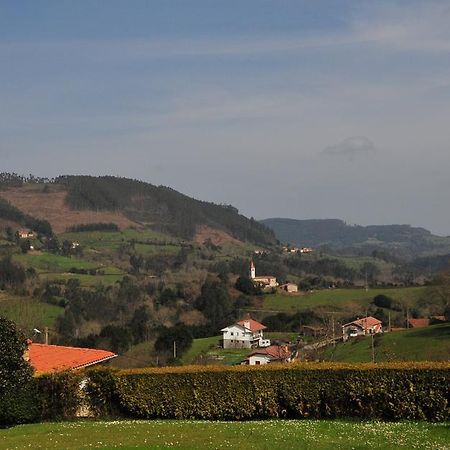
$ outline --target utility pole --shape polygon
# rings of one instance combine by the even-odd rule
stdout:
[[[45,327],[45,344],[48,345],[49,341],[49,331],[48,327]]]
[[[391,314],[389,310],[388,315],[388,321],[389,319],[388,326],[388,331],[391,332]]]
[[[176,359],[177,352],[176,345],[176,341],[173,341],[173,358]]]
[[[371,343],[372,359],[372,363],[375,363],[375,357],[374,340],[374,333],[372,333],[371,336]]]

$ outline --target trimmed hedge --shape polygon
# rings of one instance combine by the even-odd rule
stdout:
[[[97,370],[89,371],[87,394],[93,410],[98,417],[120,416],[148,419],[161,418],[223,420],[243,420],[277,418],[345,418],[354,417],[364,419],[445,421],[450,418],[450,364],[440,363],[367,365],[296,364],[288,365],[275,365],[256,368],[246,366],[231,368],[188,367],[127,371]]]

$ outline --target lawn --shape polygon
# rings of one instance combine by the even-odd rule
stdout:
[[[450,323],[440,324],[428,327],[388,333],[381,335],[375,339],[375,354],[377,362],[388,361],[395,361],[450,360]],[[348,362],[371,362],[371,337],[365,337],[361,339],[350,339],[345,343],[338,344],[335,348],[328,348],[323,355],[326,360]]]
[[[238,448],[243,450],[264,449],[276,450],[295,449],[361,449],[365,448],[378,449],[448,449],[450,442],[450,426],[441,423],[405,422],[396,423],[379,422],[292,420],[278,420],[239,422],[175,421],[133,421],[125,420],[106,422],[85,421],[23,425],[8,429],[0,430],[0,449],[72,449],[93,448],[152,449],[175,448],[183,449]]]
[[[15,322],[22,328],[28,329],[48,327],[54,328],[57,317],[62,314],[63,308],[61,307],[41,302],[31,298],[26,298],[14,296],[4,293],[0,293],[0,316],[6,317]]]
[[[182,360],[182,364],[189,364],[194,362],[197,357],[201,354],[206,354],[209,350],[214,348],[218,345],[220,340],[223,336],[213,336],[211,337],[194,339],[192,344],[189,350],[183,355]]]
[[[351,303],[357,303],[361,305],[368,305],[375,295],[384,294],[398,301],[409,301],[413,304],[424,293],[426,288],[422,287],[409,287],[407,288],[374,288],[367,291],[364,289],[329,289],[319,290],[301,295],[290,295],[278,292],[275,294],[268,294],[264,296],[261,308],[262,310],[290,312],[321,306],[344,307]]]

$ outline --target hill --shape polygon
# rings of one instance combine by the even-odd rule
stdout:
[[[229,238],[256,243],[262,245],[270,245],[276,242],[273,232],[261,224],[240,214],[237,209],[229,205],[220,205],[194,199],[165,186],[157,186],[137,180],[109,176],[99,177],[66,175],[51,180],[15,178],[0,177],[0,196],[26,215],[49,221],[56,233],[64,232],[70,226],[89,223],[115,223],[122,229],[130,227],[146,227],[189,240],[194,240],[198,231],[203,239],[213,241],[217,235],[217,230],[221,231],[220,238],[223,242],[224,232]]]
[[[450,357],[450,323],[446,323],[417,329],[412,329],[380,335],[375,337],[375,356],[377,362],[388,361],[416,361],[425,360],[429,361],[438,360],[448,360]],[[350,339],[345,343],[339,344],[334,348],[327,349],[324,356],[328,360],[346,362],[371,362],[371,341],[370,337],[365,337],[361,339]]]
[[[395,257],[408,259],[419,256],[442,255],[450,253],[450,237],[435,236],[429,231],[423,228],[406,225],[372,225],[368,226],[350,225],[339,219],[298,220],[285,218],[270,218],[259,221],[273,230],[277,238],[282,242],[298,246],[310,246],[314,247],[325,246],[331,249],[345,251],[349,253],[369,254],[378,249],[395,252]]]

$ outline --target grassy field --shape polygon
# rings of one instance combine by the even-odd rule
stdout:
[[[220,449],[224,448],[285,450],[290,449],[361,449],[365,448],[378,449],[448,449],[450,444],[450,428],[448,424],[415,422],[379,422],[291,420],[278,420],[241,422],[171,421],[127,421],[103,422],[85,421],[23,425],[0,431],[0,449],[81,449],[86,448],[159,449],[168,448],[191,449]]]
[[[377,362],[397,360],[395,361],[446,360],[450,360],[450,323],[435,325],[425,328],[413,329],[383,334],[379,338],[375,340],[375,354]],[[335,348],[328,348],[323,355],[326,360],[348,362],[371,362],[371,337],[365,337],[361,339],[350,339],[345,343],[338,344]]]
[[[61,307],[40,302],[34,299],[14,296],[4,293],[0,293],[0,316],[4,316],[17,323],[22,328],[28,329],[48,327],[53,328],[57,317],[62,314],[63,310]]]
[[[94,269],[99,265],[82,259],[74,258],[48,253],[43,253],[41,254],[34,254],[15,255],[14,260],[28,267],[32,267],[39,271],[54,272],[66,272],[72,268],[81,269]]]
[[[321,306],[325,306],[343,308],[350,304],[368,305],[375,295],[384,294],[398,301],[408,301],[414,303],[425,292],[425,288],[421,287],[409,287],[407,288],[376,288],[367,290],[363,289],[329,289],[319,290],[301,295],[290,295],[282,293],[264,295],[261,309],[266,310],[288,312],[293,312],[305,309]]]
[[[116,251],[124,244],[131,241],[143,242],[149,240],[149,241],[172,242],[174,238],[165,234],[150,230],[141,230],[127,229],[123,231],[113,232],[98,231],[92,232],[87,232],[65,233],[59,236],[60,240],[78,241],[85,250],[106,251],[104,250]]]

